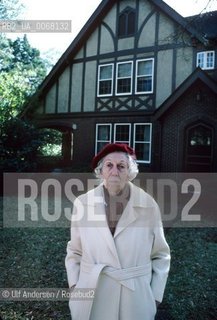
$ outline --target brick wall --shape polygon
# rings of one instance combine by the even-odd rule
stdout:
[[[214,129],[214,145],[217,145],[217,96],[207,87],[202,84],[203,83],[199,81],[186,91],[184,95],[171,106],[167,112],[160,118],[161,134],[161,151],[159,159],[160,163],[160,170],[163,172],[168,172],[183,171],[184,145],[185,147],[184,135],[186,127],[198,121],[202,121],[208,125],[212,126]],[[214,164],[217,163],[217,147],[214,147]],[[217,165],[214,165],[213,171],[217,171]]]

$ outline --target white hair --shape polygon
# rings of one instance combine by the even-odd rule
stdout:
[[[127,153],[123,153],[126,155],[128,162],[128,177],[129,181],[132,181],[137,175],[139,171],[138,169],[138,165],[136,161],[132,156]],[[104,158],[102,158],[99,162],[97,166],[94,171],[97,178],[102,178],[102,174],[101,173],[103,165],[103,162]]]

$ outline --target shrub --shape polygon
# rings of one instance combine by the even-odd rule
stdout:
[[[1,141],[0,142],[0,165],[1,171],[20,172],[29,171],[33,171],[36,169],[37,165],[36,157],[39,146],[43,143],[43,138],[39,131],[31,124],[25,121],[15,117],[3,122],[0,126]]]

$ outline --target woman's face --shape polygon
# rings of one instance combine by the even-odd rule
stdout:
[[[118,194],[121,190],[123,190],[127,182],[129,181],[128,176],[129,169],[128,160],[125,154],[121,152],[115,152],[109,154],[104,158],[101,172],[103,180],[104,180],[104,184],[108,191],[111,195],[114,195]]]

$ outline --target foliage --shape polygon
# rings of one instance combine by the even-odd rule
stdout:
[[[39,154],[42,156],[61,156],[62,154],[62,134],[61,132],[54,129],[44,128],[39,130],[42,136],[47,138],[45,140],[44,138],[44,143],[39,148]]]
[[[36,163],[35,161],[37,152],[39,147],[42,143],[43,139],[38,130],[33,126],[27,122],[22,120],[18,118],[11,118],[0,125],[1,142],[0,147],[0,152],[1,156],[0,161],[0,167],[5,171],[21,171],[36,170]]]
[[[24,7],[22,3],[20,3],[20,0],[0,0],[0,18],[1,20],[12,19],[16,18],[17,16],[21,14]]]
[[[61,154],[60,146],[62,141],[62,134],[56,130],[48,129],[38,129],[33,125],[27,121],[22,120],[16,117],[10,119],[6,121],[2,124],[0,124],[0,133],[1,137],[0,150],[0,168],[5,171],[14,171],[18,172],[29,171],[35,171],[37,168],[37,156],[41,155],[44,156],[55,156]],[[56,155],[55,152],[59,152]]]
[[[18,114],[22,109],[27,100],[35,91],[46,75],[46,68],[44,62],[40,57],[40,53],[37,49],[31,48],[25,35],[22,40],[19,38],[14,41],[7,39],[3,36],[2,37],[3,41],[1,45],[0,62],[0,120],[4,121]]]
[[[0,143],[0,164],[1,170],[14,171],[24,171],[34,169],[36,165],[35,160],[35,156],[39,147],[45,138],[30,124],[18,118],[17,117],[23,109],[28,100],[37,89],[40,84],[45,77],[47,72],[46,68],[46,64],[40,56],[39,50],[31,47],[25,35],[21,38],[14,40],[8,39],[4,34],[0,34],[0,134],[1,138]],[[22,7],[19,0],[0,0],[0,15],[1,19],[11,19],[16,17],[19,13]]]

